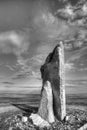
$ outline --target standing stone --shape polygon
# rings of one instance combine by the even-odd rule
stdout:
[[[62,42],[60,42],[54,49],[52,53],[50,53],[46,59],[45,63],[43,63],[45,64],[41,66],[41,74],[43,82],[42,91],[42,95],[41,102],[40,104],[42,103],[42,107],[41,109],[41,105],[40,105],[40,109],[38,111],[39,115],[43,118],[46,119],[47,112],[45,109],[44,111],[43,100],[45,105],[46,103],[46,99],[45,99],[46,97],[43,98],[44,84],[45,86],[46,81],[49,81],[51,84],[53,96],[53,109],[55,117],[60,120],[63,120],[66,114],[65,96],[65,91],[64,76],[64,50]]]
[[[61,107],[61,114],[60,117],[62,121],[66,115],[66,104],[65,91],[65,74],[64,67],[65,69],[64,62],[64,47],[62,42],[60,42],[59,53],[59,69],[60,83],[60,101],[61,105],[60,103]]]
[[[53,100],[52,89],[51,85],[49,81],[46,81],[46,83],[44,85],[43,91],[42,92],[41,99],[38,111],[37,113],[32,113],[29,118],[32,119],[34,125],[38,126],[39,127],[50,127],[50,123],[56,122],[55,121],[55,119],[53,109]]]
[[[41,96],[40,107],[39,105],[38,113],[41,117],[49,123],[51,123],[55,122],[55,119],[53,109],[53,97],[51,83],[48,81],[46,81],[44,85],[43,90]]]

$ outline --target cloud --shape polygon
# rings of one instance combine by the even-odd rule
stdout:
[[[43,44],[43,42],[47,42],[47,44],[50,40],[50,43],[53,39],[54,40],[58,39],[58,36],[61,35],[65,35],[66,30],[68,30],[68,28],[67,24],[60,20],[56,17],[52,15],[53,14],[47,11],[42,11],[37,15],[36,16],[34,19],[34,25],[36,28],[35,32],[34,30],[35,37],[33,38],[40,40]],[[68,31],[67,32],[68,34]]]
[[[4,83],[2,84],[14,85],[15,83],[7,81],[1,83]]]
[[[15,71],[15,68],[9,65],[4,65],[8,68],[10,69],[8,70]]]
[[[35,4],[35,9],[31,11],[31,23],[29,20],[29,25],[26,29],[25,27],[25,31],[12,31],[4,32],[0,34],[0,53],[4,53],[6,54],[13,53],[17,58],[17,66],[19,66],[19,70],[14,74],[13,79],[21,79],[29,77],[36,78],[40,77],[40,75],[39,70],[41,65],[45,60],[46,57],[54,46],[58,43],[57,40],[63,40],[72,39],[77,40],[75,38],[75,34],[79,32],[80,29],[78,27],[69,25],[64,21],[55,16],[51,13],[49,9],[42,7],[42,5],[41,4],[39,8]],[[66,12],[70,17],[74,15],[73,12],[71,5],[69,5],[65,7]],[[73,63],[68,62],[65,66],[66,68],[70,70],[74,70],[75,68],[73,67],[75,67]],[[80,35],[78,34],[80,38],[78,39],[84,39],[85,36],[86,38],[86,33],[82,32],[80,32]],[[10,69],[12,71],[14,71],[14,67],[7,65],[5,66]],[[74,41],[75,46],[74,47],[76,48],[78,43],[79,48],[82,44],[75,42]],[[76,55],[72,57],[71,58],[69,61],[73,61],[76,59]],[[80,56],[77,55],[77,60]],[[29,56],[23,56],[23,54]]]
[[[72,87],[76,88],[74,87],[78,87],[78,88],[82,86],[83,84],[83,86],[87,85],[87,80],[83,79],[79,79],[81,80],[66,80],[66,84],[65,82],[66,86]]]
[[[69,58],[67,62],[75,62],[75,61],[80,59],[81,58],[81,54],[77,53],[78,54],[73,55]]]
[[[78,71],[87,71],[87,67],[83,67],[83,68],[78,69]]]
[[[17,80],[25,78],[26,79],[30,79],[28,80],[33,79],[39,79],[40,80],[41,79],[40,68],[40,67],[44,61],[43,58],[45,59],[43,54],[39,55],[41,54],[38,54],[30,58],[24,59],[22,58],[24,57],[20,57],[20,59],[19,59],[17,64],[18,64],[20,68],[19,71],[16,72],[12,77],[13,80],[16,80],[19,79]]]
[[[17,80],[26,78],[26,75],[24,74],[14,74],[16,75],[12,77],[13,80]]]
[[[60,19],[65,19],[70,25],[85,26],[87,22],[86,23],[87,11],[87,2],[85,1],[77,1],[76,4],[71,4],[73,3],[69,1],[65,3],[65,7],[57,10],[57,11],[54,13],[60,17],[62,18]]]
[[[10,31],[6,32],[0,33],[0,53],[4,53],[7,54],[12,53],[16,55],[16,56],[20,55],[26,51],[27,51],[29,44],[29,36],[26,36],[28,35],[24,33],[26,32],[23,32],[19,31],[21,32],[13,31]]]
[[[85,16],[86,14],[87,16],[87,3],[83,5],[82,10]]]
[[[40,61],[37,56],[37,58],[36,59],[34,55],[34,57],[26,59],[23,59],[23,57],[20,57],[20,59],[18,59],[18,66],[20,67],[19,71],[18,71],[13,75],[12,79],[16,79],[14,80],[18,79],[29,78],[27,79],[34,78],[39,78],[40,76],[38,68],[40,68]]]
[[[73,51],[72,51],[68,53],[68,57],[66,61],[68,63],[69,62],[74,63],[78,63],[78,65],[81,65],[79,64],[85,61],[86,61],[87,47],[87,46],[84,46],[83,48]]]
[[[25,32],[19,31],[9,31],[1,33],[0,34],[0,53],[5,54],[14,54],[16,56],[17,60],[18,63],[15,67],[7,64],[4,66],[10,69],[8,70],[15,71],[15,69],[19,64],[20,66],[20,67],[25,65],[22,55],[22,54],[26,54],[29,48],[30,43],[29,40],[29,32],[28,34],[25,30]]]
[[[19,66],[18,77],[22,78],[24,74],[25,75],[29,75],[33,70],[36,74],[37,69],[34,68],[40,66],[43,59],[40,58],[41,53],[44,52],[44,53],[49,52],[44,49],[43,51],[41,48],[42,52],[40,52],[36,51],[41,49],[38,47],[41,45],[43,49],[44,47],[44,42],[46,46],[49,42],[50,43],[49,46],[50,49],[50,44],[54,44],[53,40],[54,41],[57,39],[58,35],[62,35],[63,33],[65,36],[65,32],[68,28],[68,26],[64,23],[63,23],[54,16],[53,15],[49,10],[50,9],[44,8],[40,8],[43,6],[41,5],[40,5],[41,7],[39,8],[36,7],[35,10],[30,14],[32,15],[31,19],[32,23],[29,23],[29,27],[24,29],[26,30],[24,31],[18,31],[12,30],[14,31],[9,31],[1,33],[0,34],[0,53],[6,54],[10,54],[13,53],[17,58],[17,66]],[[6,65],[6,67],[13,71],[15,70],[14,67],[10,66],[11,65]],[[28,54],[29,56],[26,58],[22,56]],[[34,55],[32,58],[32,54],[37,56],[35,57]]]
[[[68,18],[73,18],[75,14],[74,13],[73,8],[71,4],[67,4],[65,7],[65,8],[57,10],[56,14],[60,14],[65,17]]]
[[[74,63],[65,63],[65,69],[66,71],[75,70],[75,68]]]
[[[20,73],[22,72],[20,72],[13,75],[12,78],[13,82],[15,79],[15,81],[20,80],[22,80],[27,79],[30,83],[32,79],[36,81],[37,80],[41,81],[39,80],[41,80],[41,76],[40,72],[36,71],[32,71],[32,69],[29,73],[29,71],[25,72]]]

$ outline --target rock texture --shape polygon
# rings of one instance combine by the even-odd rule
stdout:
[[[44,65],[41,66],[41,74],[43,83],[42,90],[42,97],[43,99],[44,84],[47,82],[45,81],[49,81],[51,84],[53,96],[53,110],[56,118],[60,120],[63,120],[66,114],[65,96],[65,92],[64,77],[64,54],[63,43],[61,42],[54,48],[53,52],[48,55],[44,64]],[[39,111],[39,114],[42,118],[46,119],[46,116],[47,114],[45,110],[44,109],[43,111],[44,107],[42,102],[42,110],[41,108]],[[45,98],[44,101],[46,100]],[[42,101],[42,99],[40,100]]]
[[[86,125],[87,127],[87,111],[85,111],[77,109],[72,109],[71,111],[70,107],[68,110],[67,108],[67,116],[69,117],[67,121],[64,122],[63,120],[62,122],[57,120],[56,119],[55,123],[52,123],[50,127],[46,127],[46,126],[43,128],[41,128],[33,124],[32,120],[30,119],[28,114],[30,113],[22,113],[22,111],[18,111],[14,112],[15,111],[11,111],[4,113],[1,114],[0,112],[0,130],[87,130]]]
[[[43,92],[42,90],[42,95],[39,108],[38,111],[38,113],[42,118],[50,123],[56,122],[55,121],[55,120],[53,108],[53,97],[51,83],[48,81],[46,81],[44,85]]]
[[[52,89],[51,85],[49,81],[45,81],[47,82],[44,84],[44,86],[41,99],[39,109],[37,114],[33,114],[33,112],[30,117],[32,120],[34,125],[35,125],[41,128],[44,127],[49,127],[51,122],[51,124],[56,121],[55,120],[53,109],[53,100]]]

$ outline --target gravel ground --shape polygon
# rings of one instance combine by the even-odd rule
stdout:
[[[87,123],[87,112],[83,110],[76,109],[72,109],[71,108],[67,109],[67,117],[68,117],[66,121],[66,119],[63,121],[62,122],[57,120],[56,121],[55,123],[51,124],[51,127],[49,128],[40,128],[34,125],[33,124],[32,120],[29,117],[30,113],[26,113],[22,111],[11,111],[5,112],[1,114],[0,115],[0,130],[77,130],[86,123]],[[24,116],[26,120],[27,119],[26,121],[23,120]]]

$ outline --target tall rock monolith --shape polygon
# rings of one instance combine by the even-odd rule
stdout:
[[[44,85],[48,80],[51,84],[53,96],[53,109],[55,117],[59,120],[63,120],[66,114],[66,106],[65,102],[66,104],[65,95],[65,91],[64,76],[65,76],[64,73],[64,50],[63,43],[61,42],[54,48],[53,52],[48,55],[46,59],[44,64],[42,65],[40,70],[41,70],[42,81],[43,83],[42,90],[42,94],[44,89]],[[47,112],[48,111],[44,110],[43,102],[42,104],[42,108],[40,104],[40,109],[38,111],[39,115],[43,118],[45,119],[47,114]],[[43,99],[43,95],[42,98],[41,100],[43,101],[42,99]],[[43,100],[45,101],[47,100],[45,99]]]

